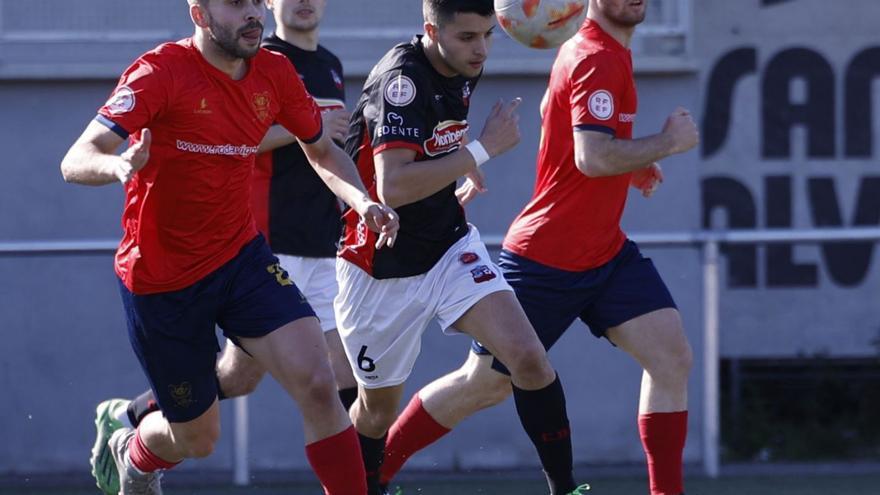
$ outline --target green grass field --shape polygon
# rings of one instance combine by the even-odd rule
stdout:
[[[688,480],[687,495],[880,495],[880,473],[874,474],[819,476],[812,475],[725,477],[715,480],[696,478]],[[402,482],[405,495],[459,495],[463,494],[508,495],[544,495],[547,487],[541,481],[507,480],[502,478],[434,482],[423,480]],[[183,486],[171,484],[164,491],[168,495],[320,495],[320,488],[314,484],[281,484],[269,486],[231,487],[227,485],[197,486]],[[592,493],[599,495],[646,495],[647,491],[644,479],[604,478],[592,480]],[[97,489],[83,488],[10,488],[0,488],[0,495],[101,495]]]

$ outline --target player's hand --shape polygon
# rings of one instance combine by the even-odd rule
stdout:
[[[151,144],[151,133],[149,129],[143,129],[139,140],[120,155],[120,160],[117,160],[117,165],[114,172],[118,180],[124,184],[127,184],[135,174],[146,165],[149,159],[149,152]]]
[[[362,219],[370,230],[379,233],[378,239],[375,245],[376,249],[380,249],[385,246],[392,247],[395,243],[399,226],[399,217],[393,209],[383,204],[364,199],[359,205],[357,210]]]
[[[663,181],[663,174],[659,163],[653,162],[650,166],[637,170],[632,173],[630,182],[631,186],[641,191],[642,195],[647,198],[651,197]]]
[[[465,175],[465,180],[463,184],[455,190],[455,194],[461,206],[464,206],[480,193],[488,192],[488,190],[485,186],[485,177],[483,173],[480,169],[477,169],[472,172]]]
[[[343,108],[322,112],[322,119],[325,131],[332,140],[343,143],[349,131],[349,125],[350,113]]]
[[[495,157],[507,151],[517,145],[520,140],[520,132],[518,124],[519,116],[516,110],[521,102],[521,98],[516,98],[505,104],[501,99],[494,105],[487,119],[480,136],[479,140],[491,157]]]
[[[699,133],[696,125],[689,111],[679,106],[667,119],[663,127],[662,133],[667,135],[672,141],[672,153],[674,154],[686,152],[696,146],[699,142]]]

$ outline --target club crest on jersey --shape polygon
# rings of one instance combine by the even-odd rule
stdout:
[[[132,110],[135,106],[136,100],[135,94],[128,86],[120,86],[108,100],[105,105],[111,114],[116,115],[126,113]]]
[[[479,255],[473,252],[463,252],[459,257],[459,261],[463,264],[468,265],[466,264],[471,264],[479,260]]]
[[[389,104],[400,107],[409,105],[415,99],[417,92],[416,88],[412,80],[408,77],[402,74],[390,79],[386,84],[384,90],[384,98]]]
[[[432,137],[424,142],[423,146],[426,154],[430,156],[434,156],[458,149],[461,145],[461,141],[467,132],[469,128],[467,121],[460,121],[448,120],[439,123],[433,130]]]
[[[599,120],[609,120],[613,114],[614,110],[614,99],[609,91],[602,89],[594,92],[590,95],[588,102],[588,107],[589,111],[593,117]]]
[[[469,106],[469,102],[471,94],[471,90],[470,88],[469,81],[466,81],[462,89],[462,99],[464,103],[465,106]]]
[[[256,93],[253,94],[252,102],[254,110],[258,118],[262,123],[269,119],[271,115],[270,106],[271,100],[269,92],[267,90],[266,92]]]
[[[337,89],[340,90],[344,89],[343,88],[343,81],[341,77],[335,70],[336,69],[330,69],[331,76]]]
[[[496,278],[496,274],[486,265],[480,265],[470,271],[475,283],[480,283],[488,281]]]

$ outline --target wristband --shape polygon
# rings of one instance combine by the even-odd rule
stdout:
[[[482,144],[478,140],[474,140],[469,142],[465,147],[474,159],[478,167],[490,160],[490,156]]]

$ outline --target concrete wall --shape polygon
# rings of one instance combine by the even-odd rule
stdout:
[[[650,201],[633,194],[623,222],[630,232],[692,231],[704,227],[808,227],[833,223],[835,198],[843,225],[879,223],[877,153],[868,145],[876,141],[876,86],[853,83],[878,72],[878,58],[874,25],[880,20],[874,0],[853,0],[846,11],[832,11],[820,0],[778,2],[701,0],[695,2],[694,72],[640,74],[637,137],[659,131],[667,114],[679,105],[692,109],[703,127],[704,148],[663,162],[667,181]],[[0,473],[84,472],[93,433],[93,405],[109,396],[131,396],[147,386],[128,344],[109,254],[43,256],[0,256],[0,398]],[[836,252],[800,245],[789,250],[726,251],[723,298],[723,354],[729,356],[814,354],[865,355],[875,351],[868,344],[879,333],[878,270],[871,260],[873,244]],[[87,188],[64,185],[57,170],[61,157],[113,88],[113,79],[84,80],[7,79],[0,82],[0,148],[5,149],[0,184],[0,241],[116,239],[122,197],[120,187]],[[551,354],[566,386],[578,463],[643,462],[634,421],[640,370],[625,354],[594,338],[578,322]],[[468,216],[487,235],[501,235],[531,193],[539,128],[537,106],[546,85],[545,75],[492,76],[492,65],[473,98],[472,125],[478,132],[494,99],[522,96],[522,142],[516,150],[486,166],[490,192],[468,207]],[[466,421],[452,434],[410,462],[415,467],[442,469],[536,465],[536,458],[509,402]],[[680,306],[696,358],[691,390],[691,433],[684,457],[691,463],[701,459],[701,278],[698,251],[690,248],[647,248]],[[251,398],[252,466],[257,469],[307,469],[296,407],[269,378]],[[443,336],[434,326],[426,332],[422,356],[409,383],[409,392],[456,366],[466,357],[468,338]],[[187,463],[184,469],[228,469],[231,465],[231,404],[223,405],[224,435],[217,453],[204,461]],[[789,148],[782,147],[785,117],[800,115],[816,126],[809,136],[796,125]],[[762,95],[762,88],[791,88],[790,102],[810,103],[802,110],[787,108],[779,94]],[[847,79],[848,67],[859,52],[867,68]],[[772,66],[773,58],[794,48],[809,48],[820,58],[801,50]],[[813,83],[785,79],[791,71],[810,73]],[[356,76],[347,80],[351,102],[363,81]],[[866,138],[864,111],[875,125]],[[846,98],[855,98],[850,115],[843,111]],[[722,89],[711,90],[713,77]],[[723,88],[733,86],[729,99]]]

